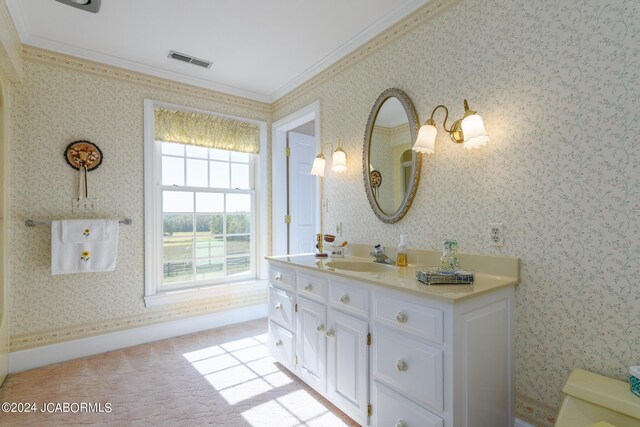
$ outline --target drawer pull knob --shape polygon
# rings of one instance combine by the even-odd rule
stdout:
[[[406,323],[408,319],[407,315],[403,312],[401,311],[397,313],[396,317],[396,321],[400,323]]]
[[[340,302],[344,304],[348,304],[350,301],[350,297],[346,294],[340,298]]]
[[[282,346],[283,344],[282,340],[278,340],[275,344],[277,346]]]
[[[408,366],[406,362],[405,361],[400,359],[400,360],[397,361],[395,367],[396,365],[396,370],[400,372],[403,372],[408,370]]]
[[[304,288],[304,290],[308,291],[309,293],[313,288],[313,287],[312,283],[307,284]]]
[[[330,329],[326,331],[326,335],[327,337],[331,337],[335,336],[335,333],[333,329]]]
[[[277,303],[274,308],[277,310],[281,310],[282,309],[282,305],[281,303]]]
[[[408,424],[403,420],[401,419],[397,422],[396,427],[408,427]]]
[[[274,278],[276,282],[277,281],[281,281],[282,279],[282,275],[283,274],[279,273],[277,274],[276,274]]]
[[[316,329],[317,329],[318,332],[322,332],[324,330],[324,326],[325,325],[321,324],[319,325],[318,325]]]

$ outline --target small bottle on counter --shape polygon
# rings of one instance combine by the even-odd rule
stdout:
[[[398,246],[397,253],[396,265],[399,267],[404,267],[408,266],[408,259],[406,239],[406,235],[400,235],[400,242]]]

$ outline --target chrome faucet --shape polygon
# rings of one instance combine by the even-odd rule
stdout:
[[[370,255],[374,257],[374,262],[378,263],[382,263],[386,264],[393,265],[396,263],[393,261],[385,254],[383,249],[380,244],[378,244],[374,247],[374,251],[370,252]]]

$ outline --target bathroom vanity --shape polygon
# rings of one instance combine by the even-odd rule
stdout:
[[[361,425],[413,427],[511,426],[513,422],[512,408],[513,372],[513,309],[514,287],[518,282],[519,263],[518,258],[460,254],[463,268],[476,271],[476,282],[472,285],[424,285],[415,279],[415,266],[398,268],[375,264],[367,257],[346,257],[338,265],[330,260],[318,260],[312,255],[269,257],[269,349],[273,357]],[[436,265],[439,254],[434,251],[419,251],[409,256],[426,265]]]

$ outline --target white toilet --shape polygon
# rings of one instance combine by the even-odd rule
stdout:
[[[560,410],[555,427],[640,427],[640,398],[631,392],[628,383],[599,375],[580,369],[575,369],[571,374],[562,390],[566,395]]]

